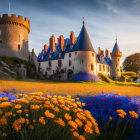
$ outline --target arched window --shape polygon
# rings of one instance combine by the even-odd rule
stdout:
[[[69,66],[71,66],[71,60],[69,60]]]
[[[20,50],[20,44],[18,44],[18,50]]]
[[[93,64],[91,64],[91,71],[93,71]]]

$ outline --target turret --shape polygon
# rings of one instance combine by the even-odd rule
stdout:
[[[111,71],[111,77],[114,79],[120,79],[121,75],[120,61],[121,55],[122,57],[122,52],[120,52],[120,50],[118,46],[117,39],[116,37],[116,42],[112,51],[110,54],[112,59],[111,62],[112,62]]]

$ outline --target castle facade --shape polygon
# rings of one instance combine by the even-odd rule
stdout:
[[[96,53],[93,47],[86,29],[84,21],[83,20],[83,25],[80,33],[78,37],[76,38],[73,31],[72,33],[71,31],[70,38],[66,38],[65,40],[62,34],[57,40],[57,43],[56,43],[54,35],[51,36],[49,45],[45,44],[43,49],[41,53],[38,55],[39,69],[44,75],[45,76],[49,78],[50,77],[54,79],[65,80],[71,80],[75,74],[80,73],[86,73],[96,75],[98,75],[98,73],[102,73],[108,75],[112,78],[115,79],[119,79],[121,76],[120,63],[120,59],[122,55],[120,51],[116,40],[114,47],[111,53],[109,55],[109,51],[107,48],[105,52],[99,48],[99,49],[98,53]]]

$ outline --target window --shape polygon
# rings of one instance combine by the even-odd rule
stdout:
[[[18,50],[20,50],[20,44],[18,44]]]
[[[119,69],[117,69],[117,72],[119,72]]]
[[[20,34],[19,36],[19,42],[20,40]]]
[[[91,64],[91,71],[93,71],[93,64]]]
[[[43,55],[42,54],[41,59],[43,59]]]
[[[94,57],[94,53],[92,53],[92,57]]]
[[[61,67],[62,65],[62,61],[60,60],[58,60],[58,67]]]
[[[51,67],[52,63],[51,65],[51,61],[49,61],[49,67]]]
[[[102,71],[101,65],[99,65],[99,71]]]
[[[71,53],[69,53],[69,57],[71,57]]]
[[[0,43],[2,43],[2,39],[0,39]]]
[[[70,45],[71,49],[73,49],[73,45],[72,44]]]
[[[77,52],[75,52],[75,55],[77,55]]]
[[[103,70],[105,73],[105,66],[103,64]]]
[[[108,65],[108,73],[110,69]]]
[[[117,68],[117,63],[116,66]]]
[[[71,66],[71,60],[69,60],[69,66]]]
[[[59,53],[59,57],[61,57],[61,53]]]
[[[47,76],[47,72],[45,72],[45,76]]]
[[[0,29],[0,37],[2,33],[2,32]]]

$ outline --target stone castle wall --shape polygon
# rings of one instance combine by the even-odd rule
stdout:
[[[30,31],[30,23],[28,19],[26,17],[24,20],[22,16],[15,17],[17,16],[13,14],[11,15],[13,16],[8,16],[8,14],[4,14],[1,18],[0,16],[0,56],[18,57],[25,60],[28,60],[29,53],[28,46],[28,35]]]

